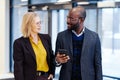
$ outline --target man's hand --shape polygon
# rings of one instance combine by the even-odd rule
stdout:
[[[68,55],[66,56],[65,54],[61,54],[58,52],[56,56],[56,61],[59,63],[64,63],[68,62],[69,58],[70,59]]]

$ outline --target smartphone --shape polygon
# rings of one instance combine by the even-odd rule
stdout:
[[[67,56],[68,55],[68,51],[65,49],[58,49],[59,54],[65,54]]]

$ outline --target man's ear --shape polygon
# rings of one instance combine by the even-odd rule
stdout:
[[[83,23],[85,19],[84,18],[80,18],[79,20],[80,24],[82,21]]]
[[[82,18],[80,19],[83,21],[86,19]]]

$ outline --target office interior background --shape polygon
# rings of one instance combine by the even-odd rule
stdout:
[[[69,9],[77,5],[81,5],[85,7],[87,11],[87,17],[84,24],[87,28],[98,33],[101,41],[102,53],[102,59],[103,75],[103,79],[106,80],[120,80],[120,32],[120,0],[0,0],[0,48],[0,80],[7,80],[7,78],[14,78],[13,73],[13,43],[15,39],[21,36],[21,24],[22,18],[25,12],[32,11],[33,11],[37,12],[40,16],[42,24],[41,31],[41,33],[46,33],[50,35],[52,39],[52,45],[54,51],[55,49],[55,44],[57,33],[66,29],[67,29],[66,21],[66,17],[68,13]],[[58,80],[59,73],[59,69],[61,68],[57,68],[56,71],[56,76],[54,80]]]

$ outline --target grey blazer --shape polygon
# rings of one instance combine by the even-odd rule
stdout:
[[[97,33],[91,31],[86,28],[85,29],[83,44],[81,55],[80,64],[81,62],[81,74],[82,80],[102,80],[102,71],[101,56],[101,46],[99,38]],[[66,63],[62,64],[62,66],[60,72],[59,80],[71,80],[72,70],[72,59],[73,55],[72,57],[73,52],[72,41],[72,32],[69,30],[65,30],[65,31],[58,33],[57,39],[56,42],[56,48],[55,52],[56,54],[57,50],[61,48],[62,49],[67,49],[68,51],[68,55],[70,56],[70,60]]]

